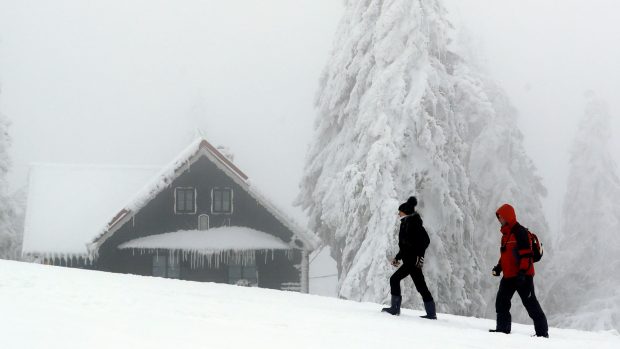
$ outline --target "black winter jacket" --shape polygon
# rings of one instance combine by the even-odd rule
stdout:
[[[395,258],[397,260],[403,259],[404,263],[410,261],[415,263],[415,257],[418,256],[423,257],[426,249],[430,243],[430,239],[423,225],[423,221],[418,213],[414,212],[413,214],[406,216],[401,219],[399,234],[399,251]]]

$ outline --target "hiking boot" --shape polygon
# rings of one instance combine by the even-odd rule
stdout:
[[[422,318],[435,320],[437,319],[435,307],[435,304],[433,300],[426,302],[424,302],[424,306],[427,314],[423,316],[420,317]]]
[[[400,310],[402,298],[403,297],[399,296],[392,295],[391,298],[391,307],[382,309],[382,312],[386,312],[392,315],[398,315],[400,314]]]
[[[499,333],[510,334],[510,331],[499,330],[495,329],[489,329],[489,332],[494,333]]]

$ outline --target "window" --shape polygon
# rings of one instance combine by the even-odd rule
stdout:
[[[152,275],[157,277],[174,278],[180,278],[180,265],[178,257],[174,258],[170,258],[169,256],[154,255],[153,258],[153,262]]]
[[[164,256],[153,256],[153,264],[152,275],[158,277],[166,277],[166,259],[168,259]]]
[[[196,200],[195,189],[191,187],[180,187],[175,189],[175,213],[195,214],[196,210]]]
[[[212,213],[217,214],[231,214],[233,205],[232,201],[233,199],[233,194],[232,189],[228,188],[214,188],[212,191]]]
[[[228,272],[229,284],[232,284],[246,286],[257,286],[258,284],[257,270],[255,264],[249,265],[241,265],[231,264],[228,268]]]
[[[201,214],[198,218],[198,230],[208,230],[209,228],[209,216],[205,214]]]

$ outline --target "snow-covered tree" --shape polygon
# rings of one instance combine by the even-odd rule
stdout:
[[[12,227],[14,232],[14,236],[12,252],[12,259],[19,260],[24,260],[21,255],[23,243],[23,238],[27,201],[27,188],[26,186],[12,193],[10,199],[12,202],[13,215]]]
[[[480,212],[477,221],[483,224],[477,228],[499,233],[498,223],[494,214],[496,209],[505,202],[511,203],[516,209],[519,221],[535,232],[546,241],[550,241],[551,236],[542,206],[542,198],[548,194],[532,161],[525,151],[523,143],[523,135],[517,126],[518,114],[503,89],[494,82],[480,65],[483,60],[467,31],[462,29],[457,33],[458,39],[454,46],[461,59],[454,69],[456,95],[454,103],[455,111],[460,119],[465,120],[467,127],[463,138],[469,146],[469,152],[466,161],[471,179],[471,184],[480,203]],[[498,235],[493,237],[494,256],[496,251]]]
[[[557,235],[556,248],[557,252],[553,257],[553,277],[555,281],[548,290],[547,303],[550,310],[550,323],[559,326],[598,330],[615,328],[620,331],[620,260],[620,201],[620,182],[617,166],[610,153],[611,124],[610,115],[606,104],[590,93],[584,116],[580,123],[570,151],[570,157],[567,187],[563,207],[563,222],[561,230]]]
[[[474,216],[476,204],[472,197],[466,168],[463,161],[467,147],[460,135],[465,123],[453,113],[454,82],[451,73],[455,57],[448,49],[450,24],[445,17],[445,11],[438,1],[422,1],[400,0],[392,1],[373,0],[369,1],[349,1],[337,33],[332,56],[323,74],[317,100],[320,114],[316,122],[316,137],[309,154],[299,202],[310,213],[311,225],[330,246],[339,267],[339,295],[348,299],[382,301],[389,297],[388,278],[394,270],[388,263],[397,250],[397,208],[410,194],[419,197],[419,208],[432,241],[427,256],[428,263],[425,269],[430,288],[438,302],[439,309],[456,313],[472,313],[480,309],[485,302],[479,294],[481,276],[480,257],[475,246]],[[404,303],[418,305],[422,303],[408,279]]]
[[[387,263],[397,249],[397,206],[410,195],[416,195],[420,201],[419,209],[432,239],[425,267],[428,282],[441,310],[459,314],[490,315],[497,287],[487,282],[490,268],[497,262],[499,234],[494,212],[504,202],[514,203],[523,221],[536,229],[547,229],[540,202],[544,189],[523,149],[522,136],[516,125],[516,114],[502,91],[455,53],[450,42],[451,25],[446,18],[444,9],[438,1],[375,1],[349,1],[337,33],[332,56],[323,74],[317,100],[319,111],[314,142],[308,156],[299,202],[309,213],[311,226],[331,248],[339,270],[339,295],[348,299],[382,301],[389,296],[388,278],[394,270]],[[404,301],[410,305],[418,305],[420,300],[408,279]]]
[[[19,256],[20,250],[20,240],[15,230],[16,214],[13,200],[8,191],[7,175],[11,165],[11,162],[8,153],[8,149],[10,145],[10,138],[8,132],[9,122],[5,116],[0,113],[0,258],[7,259],[15,259]]]

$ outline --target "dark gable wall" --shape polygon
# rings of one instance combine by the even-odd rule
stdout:
[[[135,251],[120,250],[116,247],[125,242],[142,237],[182,230],[196,230],[198,226],[198,218],[200,214],[209,214],[211,228],[225,225],[230,218],[230,226],[244,226],[271,234],[289,244],[294,234],[281,223],[243,189],[203,155],[182,173],[173,183],[160,193],[135,215],[133,220],[129,221],[116,231],[99,249],[99,257],[96,263],[98,269],[117,272],[151,275],[152,256]],[[277,252],[273,262],[270,253],[267,261],[257,253],[257,267],[259,271],[259,286],[274,288],[282,282],[299,282],[299,271],[292,266],[301,262],[301,251],[296,250],[292,261],[284,257],[283,252]],[[174,191],[176,187],[196,187],[197,210],[196,214],[174,214]],[[211,189],[215,187],[228,187],[233,189],[233,213],[229,215],[211,214]],[[222,282],[227,277],[225,265],[221,267],[222,270],[189,270],[188,265],[183,267],[188,271],[180,277],[193,280]]]

